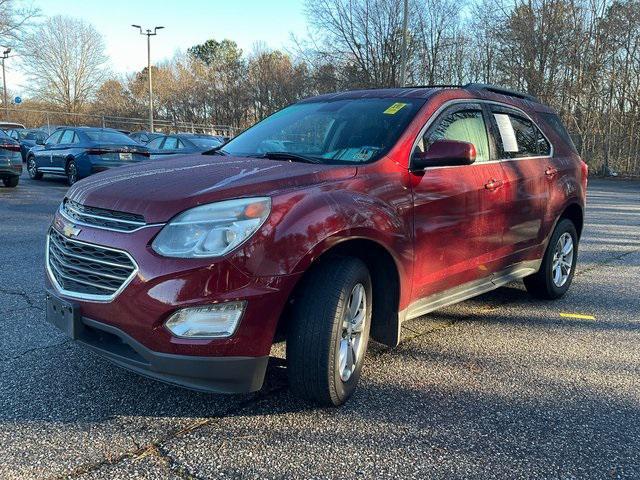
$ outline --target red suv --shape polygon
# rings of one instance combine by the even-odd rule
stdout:
[[[47,235],[47,318],[77,341],[122,367],[156,379],[199,390],[215,392],[246,392],[261,389],[272,342],[285,340],[290,385],[295,393],[322,405],[341,405],[355,391],[370,337],[386,345],[396,346],[403,322],[521,278],[534,296],[550,299],[561,297],[571,285],[583,223],[587,170],[556,113],[531,96],[488,85],[472,84],[459,87],[429,87],[352,91],[309,98],[277,112],[220,147],[205,153],[115,169],[83,180],[69,190]]]

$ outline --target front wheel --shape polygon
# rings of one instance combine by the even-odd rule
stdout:
[[[66,169],[67,182],[69,186],[70,186],[74,185],[77,181],[77,168],[74,160],[70,159],[67,164]]]
[[[552,235],[541,264],[540,270],[534,275],[524,278],[524,283],[528,292],[536,297],[546,299],[556,299],[562,297],[570,287],[575,271],[577,258],[578,242],[577,232],[574,223],[567,219],[562,219],[557,225]]]
[[[30,178],[35,180],[39,180],[42,179],[43,174],[42,173],[38,171],[37,165],[34,157],[29,157],[27,160],[27,170]]]
[[[370,275],[364,263],[356,258],[340,257],[327,260],[313,269],[303,281],[299,294],[294,300],[291,322],[287,339],[287,359],[290,388],[298,396],[322,406],[339,406],[346,402],[355,390],[360,376],[368,344],[372,307],[372,291]]]
[[[7,177],[3,178],[3,182],[4,186],[9,188],[13,188],[17,186],[19,182],[19,177],[17,176],[13,176],[11,177]]]

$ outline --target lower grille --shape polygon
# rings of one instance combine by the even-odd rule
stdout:
[[[69,239],[51,227],[48,237],[47,264],[48,271],[63,292],[68,295],[87,299],[107,301],[113,298],[133,277],[138,268],[129,255],[125,252]]]

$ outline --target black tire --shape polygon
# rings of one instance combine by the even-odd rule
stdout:
[[[10,188],[14,188],[18,185],[19,181],[19,177],[17,176],[13,176],[9,177],[5,177],[3,179],[2,178],[4,186]]]
[[[323,262],[307,274],[294,301],[287,340],[287,366],[290,388],[298,396],[321,406],[339,406],[346,402],[355,391],[361,372],[368,343],[371,320],[372,291],[370,275],[364,263],[358,259],[347,257],[336,257]],[[343,324],[352,294],[357,290],[364,293],[365,301],[360,318],[364,318],[364,324],[358,339],[358,346],[353,369],[342,369],[340,363],[340,347],[342,340],[347,345],[356,345],[348,340],[349,332],[343,331]],[[348,378],[343,380],[341,373],[349,374]]]
[[[550,300],[560,298],[566,293],[570,286],[575,272],[578,250],[578,237],[575,225],[570,219],[562,219],[558,223],[551,237],[543,258],[541,266],[537,273],[524,278],[524,283],[527,290],[530,294],[538,298]],[[554,263],[559,240],[566,234],[570,235],[572,241],[571,264],[567,270],[568,275],[565,281],[562,285],[558,285],[554,280]]]
[[[69,159],[67,162],[65,171],[66,173],[67,180],[67,184],[70,186],[74,185],[77,181],[78,180],[77,175],[77,168],[74,159]]]
[[[38,171],[37,165],[33,156],[32,156],[27,159],[27,171],[29,175],[30,178],[34,180],[38,180],[42,179],[43,175],[42,173]]]

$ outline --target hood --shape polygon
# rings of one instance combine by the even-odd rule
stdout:
[[[353,166],[320,165],[265,159],[208,155],[191,155],[172,159],[142,162],[131,166],[124,166],[94,175],[77,183],[69,190],[67,197],[87,206],[143,215],[148,224],[165,222],[178,213],[194,206],[232,198],[255,196],[268,196],[284,190],[354,176],[357,169]]]

